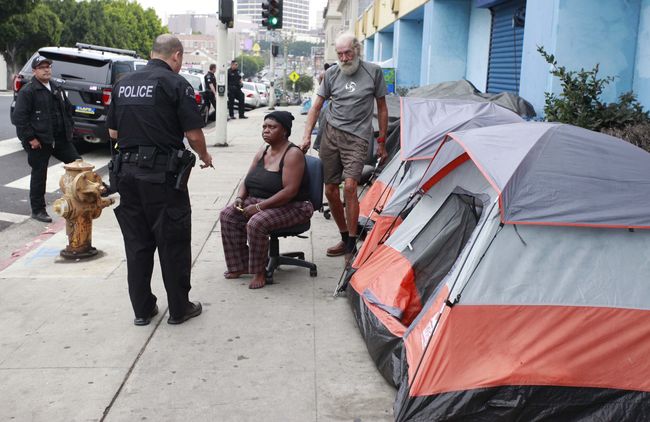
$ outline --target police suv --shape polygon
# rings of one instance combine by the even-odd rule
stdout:
[[[40,55],[53,60],[52,71],[52,78],[62,84],[73,107],[74,131],[73,135],[76,141],[83,141],[93,143],[107,143],[109,139],[108,132],[105,126],[106,118],[112,94],[112,86],[124,74],[132,71],[143,62],[135,51],[112,48],[81,43],[77,43],[75,48],[67,47],[44,47],[38,50],[27,62],[15,77],[13,83],[14,101],[11,106],[12,113],[18,92],[33,76],[31,62],[35,56]]]

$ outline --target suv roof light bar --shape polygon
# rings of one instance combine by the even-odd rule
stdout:
[[[96,45],[77,42],[75,45],[78,49],[86,49],[112,53],[126,55],[134,57],[139,58],[139,56],[137,52],[133,50],[120,49],[116,48],[101,46]]]

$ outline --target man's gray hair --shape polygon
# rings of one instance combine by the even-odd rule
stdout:
[[[170,34],[162,34],[157,37],[154,42],[152,48],[152,52],[161,57],[168,58],[175,53],[179,51],[183,52],[183,46],[178,38]]]
[[[361,49],[361,45],[359,41],[354,34],[347,32],[341,34],[337,37],[335,42],[335,46],[350,46],[354,50],[355,50],[357,54],[360,54]]]

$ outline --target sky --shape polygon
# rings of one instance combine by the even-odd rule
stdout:
[[[192,0],[188,1],[176,0],[134,0],[144,8],[154,8],[157,14],[165,25],[167,22],[167,17],[172,14],[191,13],[205,14],[210,13],[216,13],[218,8],[218,0]],[[314,26],[316,11],[322,11],[328,0],[310,0],[309,3],[311,7],[310,14],[310,26]]]

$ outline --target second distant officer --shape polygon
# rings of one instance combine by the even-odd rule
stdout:
[[[234,101],[237,100],[238,113],[240,119],[246,119],[245,112],[245,98],[241,89],[243,85],[238,68],[238,64],[235,60],[231,61],[231,66],[227,73],[228,89],[228,104],[229,116],[231,119],[235,119],[234,112]]]
[[[212,165],[212,158],[207,150],[202,129],[204,123],[194,99],[194,90],[179,73],[183,57],[183,46],[176,37],[166,34],[157,37],[152,48],[151,59],[146,66],[123,77],[113,88],[113,97],[107,121],[110,136],[116,140],[119,151],[112,160],[110,169],[116,179],[117,190],[120,194],[120,205],[114,210],[124,238],[127,261],[129,294],[135,315],[134,325],[147,325],[158,312],[157,299],[151,290],[154,253],[157,248],[169,307],[168,324],[179,324],[199,315],[202,310],[201,302],[189,302],[191,260],[191,209],[187,185],[189,173],[195,162],[195,155],[184,147],[183,136],[187,138],[192,149],[197,152],[204,168]]]

